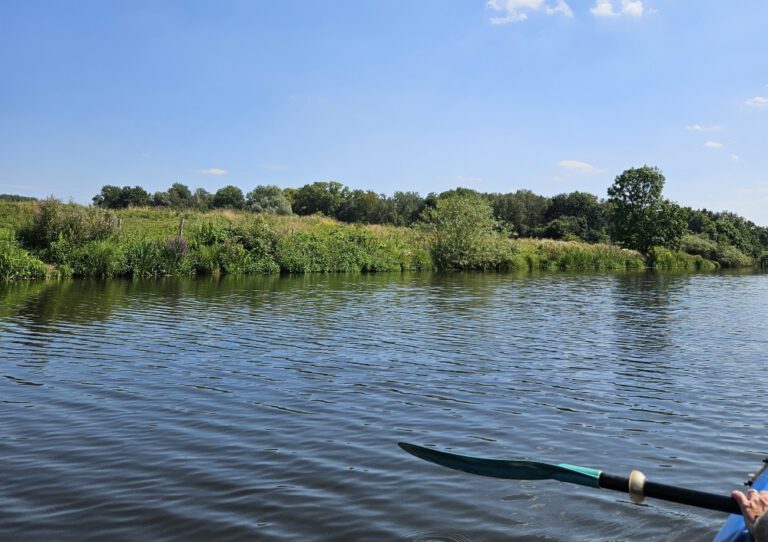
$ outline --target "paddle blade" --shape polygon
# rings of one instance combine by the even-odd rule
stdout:
[[[449,453],[406,443],[397,443],[403,450],[421,459],[449,468],[460,471],[489,477],[520,480],[538,480],[551,479],[585,486],[599,488],[600,471],[571,465],[563,464],[556,465],[538,462],[519,460],[502,460],[479,458]]]

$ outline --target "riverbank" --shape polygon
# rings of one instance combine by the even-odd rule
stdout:
[[[451,223],[429,228],[409,228],[375,225],[351,225],[318,215],[299,217],[224,210],[208,212],[177,211],[164,209],[134,208],[114,212],[51,200],[36,203],[22,202],[0,202],[0,280],[72,277],[143,277],[181,275],[358,272],[465,269],[486,270],[605,270],[654,268],[663,269],[714,269],[718,264],[704,257],[661,249],[652,250],[649,257],[614,245],[540,239],[510,239],[499,232],[489,231],[477,236],[454,231]]]

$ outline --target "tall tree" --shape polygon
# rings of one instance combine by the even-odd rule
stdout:
[[[92,201],[96,206],[114,209],[120,209],[135,206],[147,206],[151,204],[151,197],[142,187],[138,186],[131,187],[129,186],[119,187],[111,185],[106,185],[102,187],[100,194],[93,197]]]
[[[679,206],[662,198],[665,179],[659,168],[644,166],[626,170],[616,178],[613,184],[608,190],[609,202],[611,209],[612,238],[625,247],[634,249],[647,254],[651,247],[658,246],[675,249],[679,247],[680,240],[686,228],[686,224],[683,211]]]
[[[212,201],[212,207],[217,208],[242,209],[245,203],[245,200],[241,189],[232,185],[228,185],[218,190],[214,195]]]
[[[333,181],[329,182],[317,182],[305,185],[298,189],[293,194],[293,200],[292,204],[294,212],[300,215],[308,215],[316,213],[321,213],[327,216],[337,218],[340,210],[350,195],[350,189],[338,182]]]
[[[275,185],[260,185],[246,195],[246,207],[255,212],[261,212],[282,215],[290,215],[292,211],[291,205],[281,189]]]

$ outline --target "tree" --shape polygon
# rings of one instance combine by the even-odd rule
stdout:
[[[202,188],[197,188],[194,193],[193,198],[193,205],[197,210],[205,211],[211,208],[212,204],[213,196],[209,192]]]
[[[343,221],[351,223],[383,223],[387,221],[387,203],[385,197],[378,195],[375,191],[354,190],[349,195],[338,211],[338,218]]]
[[[101,189],[100,193],[93,197],[92,200],[94,204],[99,207],[112,208],[120,208],[122,205],[121,196],[122,198],[122,190],[120,187],[112,185],[104,185]]]
[[[665,178],[658,168],[645,166],[626,170],[616,178],[612,186],[608,188],[609,203],[611,207],[610,219],[613,239],[625,247],[638,250],[646,255],[654,245],[677,250],[681,238],[686,229],[686,223],[683,211],[679,206],[662,198],[662,194]]]
[[[189,188],[185,185],[181,183],[175,183],[167,190],[168,199],[170,202],[171,207],[179,209],[182,208],[190,208],[194,203],[194,198]]]
[[[212,201],[212,208],[242,209],[246,203],[241,189],[232,185],[228,185],[218,190],[214,195]]]
[[[425,199],[420,196],[418,192],[408,192],[396,191],[393,196],[396,214],[395,224],[402,226],[409,226],[417,221],[426,206]]]
[[[156,191],[152,198],[152,205],[156,207],[171,207],[171,201],[168,192]]]
[[[330,217],[338,218],[338,213],[350,195],[349,189],[340,183],[332,181],[330,182],[317,182],[305,185],[294,192],[292,205],[294,212],[300,215],[310,215],[318,212]]]
[[[605,236],[605,209],[596,196],[588,193],[576,191],[568,194],[559,194],[550,199],[542,217],[547,224],[544,233],[546,237],[561,238],[572,234],[590,242],[598,242]],[[559,233],[561,237],[552,237]]]
[[[548,198],[538,195],[527,189],[521,189],[514,193],[504,194],[495,194],[490,197],[496,219],[500,221],[515,235],[523,237],[533,237],[544,228],[544,213],[548,203]]]
[[[246,195],[246,207],[255,212],[261,212],[282,215],[290,215],[292,211],[291,205],[281,189],[277,186],[273,185],[260,185]]]
[[[106,185],[102,187],[100,194],[93,197],[92,201],[96,206],[114,209],[120,209],[132,206],[147,206],[151,204],[151,197],[142,187],[138,186],[131,187],[127,186],[120,188],[116,186]]]

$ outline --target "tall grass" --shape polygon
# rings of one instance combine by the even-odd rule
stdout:
[[[375,225],[366,226],[345,224],[319,215],[305,217],[266,215],[232,211],[198,212],[161,209],[128,209],[112,213],[51,200],[35,203],[0,203],[0,278],[7,279],[52,276],[103,277],[152,277],[182,275],[360,272],[447,269],[552,270],[610,270],[637,269],[649,266],[661,269],[713,269],[715,256],[722,265],[745,265],[744,255],[700,238],[683,239],[692,255],[655,249],[647,259],[636,252],[604,244],[591,245],[582,242],[527,239],[509,240],[489,223],[482,233],[465,238],[448,230],[452,223],[435,221],[428,228],[414,229]],[[184,234],[179,238],[179,221],[184,218]]]
[[[582,242],[546,240],[520,239],[513,242],[514,260],[518,269],[539,270],[607,270],[642,269],[646,265],[640,252],[620,248],[613,245],[601,244],[590,245]]]
[[[15,280],[45,278],[48,273],[48,268],[42,261],[34,257],[21,247],[12,239],[8,238],[7,234],[0,238],[0,280],[6,281]]]
[[[718,267],[718,263],[707,259],[699,255],[693,255],[678,251],[672,251],[668,249],[659,247],[653,247],[649,252],[647,262],[649,267],[661,270],[710,270]]]

